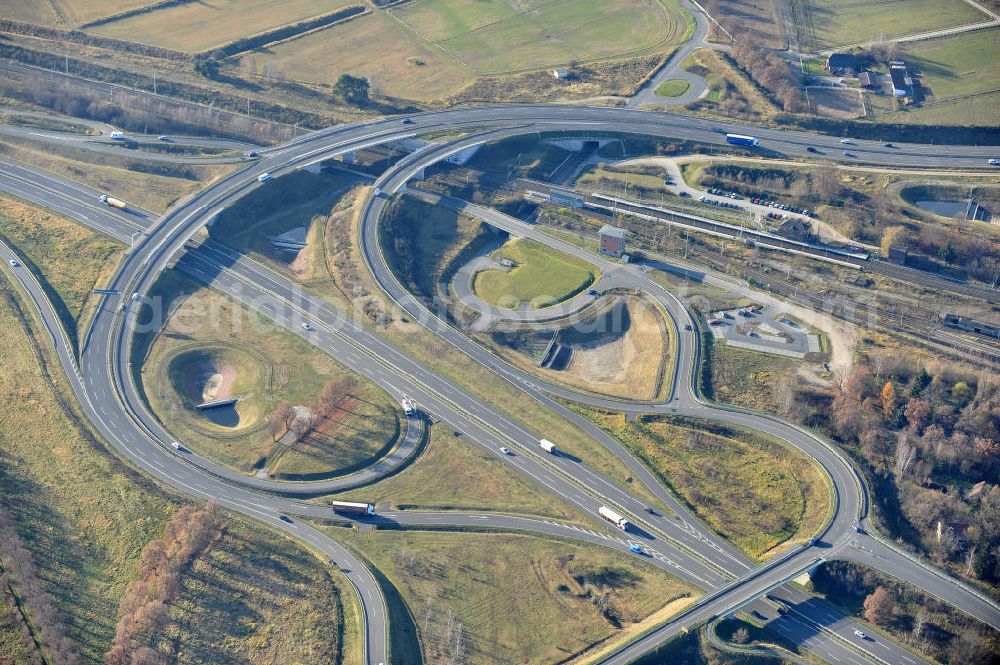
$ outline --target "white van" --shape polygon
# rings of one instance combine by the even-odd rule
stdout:
[[[257,177],[258,181],[262,183],[272,179],[272,175],[269,173],[263,173]]]
[[[124,138],[124,136],[123,132],[119,131],[112,131],[110,134],[110,138],[115,140],[119,140]]]

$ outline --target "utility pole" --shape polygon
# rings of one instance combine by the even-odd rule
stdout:
[[[65,73],[68,77],[69,74],[68,59],[68,52],[64,54],[64,65]]]
[[[153,72],[153,89],[154,95],[157,94],[157,75],[155,69]]]

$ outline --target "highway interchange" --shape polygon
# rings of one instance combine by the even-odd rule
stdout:
[[[725,130],[756,134],[768,150],[802,156],[810,145],[829,155],[839,155],[839,138],[728,125],[686,117],[629,110],[580,107],[522,106],[466,109],[415,115],[411,125],[392,120],[334,127],[261,153],[263,158],[182,202],[158,220],[143,212],[118,213],[96,203],[95,192],[5,161],[0,162],[0,187],[135,245],[110,284],[120,295],[108,296],[84,337],[77,373],[75,356],[41,287],[24,270],[17,273],[52,333],[59,355],[88,416],[118,450],[139,467],[180,490],[239,511],[293,534],[338,562],[358,590],[365,611],[368,663],[388,662],[384,601],[371,573],[353,556],[329,537],[298,521],[284,522],[279,514],[331,517],[328,509],[285,496],[302,490],[249,484],[248,479],[169,447],[172,440],[140,398],[129,365],[134,330],[142,323],[142,307],[129,305],[131,293],[147,294],[160,273],[181,254],[179,267],[277,322],[398,396],[406,392],[428,413],[464,434],[468,440],[493,454],[505,443],[518,453],[506,461],[526,476],[592,516],[600,504],[615,506],[638,524],[655,563],[707,591],[705,596],[683,615],[609,656],[603,663],[627,663],[690,626],[749,602],[827,557],[857,559],[912,582],[998,628],[997,606],[874,538],[854,536],[852,525],[867,518],[866,490],[851,465],[830,445],[808,432],[773,418],[702,402],[694,390],[700,343],[682,303],[646,277],[640,267],[600,265],[654,298],[671,317],[678,342],[674,390],[664,404],[631,404],[582,395],[537,380],[502,362],[430,312],[397,283],[378,248],[377,221],[388,197],[401,189],[424,168],[465,147],[504,136],[550,131],[639,133],[721,144]],[[444,129],[468,131],[468,135],[414,154],[388,170],[375,185],[382,192],[368,200],[363,219],[364,256],[379,283],[399,306],[474,360],[490,368],[550,408],[575,421],[617,455],[679,518],[647,514],[646,504],[574,459],[543,455],[536,442],[545,432],[532,432],[416,362],[356,322],[265,266],[211,242],[186,252],[183,245],[225,207],[260,185],[256,176],[266,172],[279,175],[359,148]],[[830,522],[816,545],[800,547],[763,566],[755,566],[687,513],[618,443],[552,400],[552,396],[625,411],[685,415],[731,423],[779,437],[816,458],[830,476],[836,502]],[[850,621],[816,615],[796,630],[794,617],[781,625],[823,658],[848,662],[913,662],[913,655],[883,639],[857,642]],[[887,150],[881,143],[859,141],[854,150],[865,162],[904,166],[982,167],[989,155],[982,147],[901,146]],[[379,516],[403,524],[451,523],[518,529],[600,541],[627,550],[627,540],[562,525],[514,517],[410,514],[406,512]],[[497,212],[456,201],[441,201],[470,212],[497,226],[577,255],[582,251]],[[795,598],[797,611],[814,612],[805,598]],[[306,332],[300,326],[307,320],[315,330]],[[587,253],[592,264],[604,261]],[[801,594],[785,586],[781,593]]]

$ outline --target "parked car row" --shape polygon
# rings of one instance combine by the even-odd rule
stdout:
[[[815,213],[813,211],[775,202],[763,197],[754,197],[750,199],[754,204],[768,207],[772,207],[779,210],[786,211],[811,217],[815,217]]]
[[[711,194],[719,196],[724,196],[733,199],[738,200],[742,200],[742,197],[737,194],[733,192],[728,192],[715,188],[711,188],[707,191]]]
[[[742,210],[744,206],[726,201],[722,201],[711,199],[706,196],[701,196],[699,199],[700,202],[726,208],[738,209]]]

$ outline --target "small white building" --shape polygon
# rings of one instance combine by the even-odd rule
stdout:
[[[569,76],[569,71],[561,69],[553,69],[552,72],[553,76],[558,79],[567,79]]]

